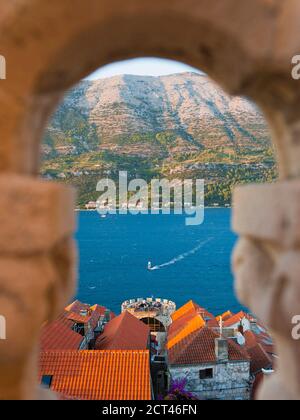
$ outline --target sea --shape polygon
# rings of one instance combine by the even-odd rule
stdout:
[[[185,215],[109,215],[104,219],[96,212],[78,211],[78,225],[77,238],[80,258],[79,265],[77,299],[90,304],[98,303],[119,314],[122,302],[128,299],[153,297],[173,300],[178,308],[191,299],[214,314],[217,315],[228,310],[235,312],[244,309],[235,296],[230,262],[232,250],[238,238],[230,230],[231,208],[207,208],[203,224],[196,226],[186,226]],[[149,260],[153,269],[148,271]]]

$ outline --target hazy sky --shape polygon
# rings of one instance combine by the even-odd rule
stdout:
[[[101,68],[94,73],[89,76],[88,79],[96,79],[115,76],[116,75],[124,74],[143,75],[157,76],[170,74],[175,73],[187,72],[191,71],[195,72],[199,72],[198,70],[182,63],[170,60],[154,58],[139,58],[113,63],[105,66]]]

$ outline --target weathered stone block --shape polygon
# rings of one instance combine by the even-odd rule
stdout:
[[[255,239],[277,243],[287,247],[300,245],[300,181],[295,180],[291,181],[285,181],[274,184],[252,185],[235,188],[233,202],[234,209],[232,223],[233,230],[239,234],[254,238]]]
[[[16,362],[21,360],[29,354],[35,346],[42,323],[48,319],[52,312],[53,303],[51,298],[52,290],[59,287],[58,277],[56,272],[56,268],[50,259],[45,255],[26,258],[0,258],[0,302],[1,314],[6,318],[6,340],[0,340],[0,365]]]
[[[75,228],[75,215],[74,211],[75,199],[74,191],[69,187],[32,178],[9,175],[1,175],[0,180],[0,223],[1,227],[0,244],[0,255],[8,254],[21,255],[29,255],[49,250],[51,249],[63,239],[73,235]]]

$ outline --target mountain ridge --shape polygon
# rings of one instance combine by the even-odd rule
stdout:
[[[222,180],[224,169],[214,172],[212,165],[224,165],[229,170],[238,166],[250,169],[250,165],[263,165],[256,175],[258,179],[272,178],[275,172],[273,154],[267,126],[262,115],[254,105],[245,99],[227,95],[204,74],[188,72],[162,76],[120,75],[105,79],[85,80],[69,91],[53,116],[46,131],[43,146],[44,158],[43,175],[52,178],[71,178],[78,184],[77,176],[95,178],[110,174],[115,178],[118,171],[126,169],[132,176],[143,175],[147,179],[151,176],[203,176],[210,185]],[[211,165],[211,174],[209,170],[206,164]]]

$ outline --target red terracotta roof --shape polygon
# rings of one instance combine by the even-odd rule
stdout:
[[[223,313],[223,314],[216,317],[217,321],[219,322],[222,317],[223,322],[224,321],[225,321],[232,317],[233,315],[233,313],[229,310]]]
[[[200,308],[200,306],[196,303],[191,300],[175,311],[171,316],[173,322],[180,318],[180,317],[185,316],[191,313],[191,312],[195,312],[196,310]]]
[[[127,311],[125,311],[105,325],[104,332],[97,338],[95,348],[99,350],[143,350],[147,349],[150,335],[150,328]]]
[[[82,335],[76,332],[72,329],[76,323],[86,324],[89,323],[91,329],[93,330],[97,327],[100,317],[104,316],[107,309],[96,304],[92,307],[77,300],[65,308],[65,311],[53,322],[44,325],[41,332],[41,348],[43,351],[48,350],[68,350],[79,349],[83,339]],[[81,311],[87,311],[88,315],[82,315]],[[114,314],[110,311],[110,317],[113,318]]]
[[[251,331],[249,330],[245,332],[244,331],[245,344],[247,348],[250,348],[256,346],[258,344],[256,335]]]
[[[40,355],[40,362],[39,381],[45,375],[53,376],[51,384],[51,390],[62,394],[64,399],[99,400],[151,400],[151,388],[149,351],[142,351],[60,351],[42,352]]]
[[[188,323],[196,316],[198,316],[199,315],[194,312],[191,312],[186,315],[179,318],[175,321],[172,322],[168,328],[168,339],[171,339],[179,333],[186,325]]]
[[[199,307],[196,312],[201,315],[204,320],[206,324],[206,326],[208,326],[212,328],[214,327],[218,327],[219,325],[215,317],[209,312],[206,309],[202,308]]]
[[[252,318],[249,315],[242,311],[240,311],[240,312],[234,315],[233,315],[225,321],[224,322],[224,327],[231,327],[236,324],[238,324],[241,320],[245,318],[249,320]]]
[[[172,322],[168,329],[168,337],[167,348],[170,348],[184,338],[193,332],[197,330],[206,326],[211,328],[218,327],[218,324],[214,316],[205,309],[201,307],[197,304],[192,301],[190,301],[182,307],[177,310],[175,314],[172,315]]]
[[[249,348],[253,347],[258,344],[260,344],[266,352],[270,355],[272,355],[276,353],[272,339],[269,334],[262,329],[260,333],[259,331],[257,334],[252,331],[247,330],[249,331],[244,332],[244,337],[246,341],[246,346]]]
[[[106,314],[107,310],[107,308],[103,306],[101,306],[97,304],[94,305],[89,308],[93,311],[97,312],[100,316],[104,316]],[[113,319],[116,315],[111,311],[109,311],[110,320]]]
[[[201,315],[197,314],[196,312],[192,312],[180,318],[175,321],[169,326],[167,340],[167,348],[170,348],[186,337],[193,332],[199,330],[205,326],[205,322]]]
[[[251,359],[250,369],[252,374],[256,374],[262,371],[262,369],[268,369],[272,368],[273,362],[272,357],[266,353],[266,352],[260,344],[258,344],[253,347],[247,349],[247,351]]]
[[[90,321],[91,317],[91,314],[85,315],[81,315],[75,312],[69,312],[67,315],[67,319],[68,319],[75,322],[76,323],[86,324]]]
[[[73,302],[64,309],[68,312],[73,312],[78,313],[82,310],[89,310],[90,308],[90,306],[79,301],[80,300],[76,300]]]
[[[268,369],[272,367],[273,363],[273,358],[271,354],[268,354],[269,345],[266,345],[266,349],[262,343],[260,342],[268,338],[270,341],[270,337],[263,334],[263,336],[255,334],[253,331],[246,331],[244,334],[245,341],[245,345],[248,353],[251,359],[251,373],[256,374],[263,369]]]
[[[219,336],[208,327],[203,328],[194,332],[173,346],[168,352],[168,356],[170,364],[177,365],[186,365],[210,363],[216,363],[217,361],[215,353],[215,340]],[[249,361],[249,357],[246,351],[232,340],[228,339],[229,361]]]
[[[172,325],[183,318],[195,315],[196,314],[200,315],[208,326],[215,327],[213,326],[218,326],[218,324],[215,317],[209,312],[204,308],[199,306],[198,304],[191,300],[181,307],[171,315],[172,321]]]
[[[40,347],[42,351],[49,350],[66,350],[79,349],[83,339],[81,335],[72,330],[74,323],[66,318],[65,312],[56,320],[50,323],[44,325],[41,332]]]

